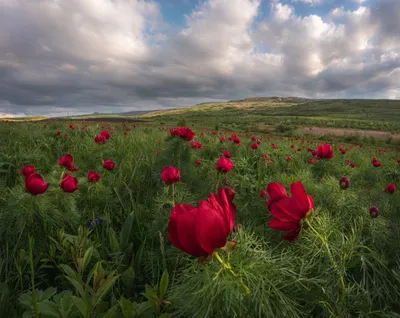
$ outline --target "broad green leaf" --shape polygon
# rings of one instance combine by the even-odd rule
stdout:
[[[46,289],[40,297],[39,301],[49,300],[55,293],[56,295],[57,290],[56,288],[50,287],[47,289]]]
[[[87,309],[88,311],[87,305],[84,300],[76,296],[72,296],[72,301],[73,299],[74,304],[78,309],[83,316],[86,317],[87,317]]]
[[[135,272],[133,268],[131,267],[130,267],[122,274],[121,278],[122,282],[127,286],[128,286],[132,285],[135,277]]]
[[[60,312],[59,312],[57,304],[51,301],[46,300],[42,302],[39,302],[38,304],[38,308],[40,313],[46,315],[53,317],[60,317]]]
[[[82,271],[83,273],[85,269],[89,263],[92,257],[93,253],[93,246],[92,246],[88,248],[85,252],[83,259],[83,266]]]
[[[134,212],[131,212],[126,219],[123,225],[122,229],[120,233],[120,243],[121,251],[125,251],[129,242],[133,225],[134,217]]]
[[[160,288],[159,286],[160,292],[160,298],[163,299],[164,299],[165,294],[168,288],[169,280],[169,275],[167,270],[164,270],[164,271],[161,278],[160,283]]]

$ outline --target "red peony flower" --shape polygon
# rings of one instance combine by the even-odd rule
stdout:
[[[199,159],[195,160],[195,162],[196,166],[200,166],[202,162],[200,161],[202,160]]]
[[[334,157],[333,149],[331,145],[327,143],[326,144],[318,146],[317,151],[317,155],[319,158],[330,159]]]
[[[61,132],[59,129],[56,133],[57,137],[58,136],[62,133]]]
[[[25,179],[30,176],[30,175],[35,173],[35,167],[32,165],[28,165],[24,167],[21,170],[21,172],[25,178]]]
[[[286,159],[287,161],[291,161],[292,160],[291,156],[287,156]]]
[[[71,193],[76,191],[77,189],[78,191],[78,179],[69,174],[65,174],[61,183],[60,186],[64,192]]]
[[[379,209],[375,206],[374,206],[369,209],[369,210],[371,217],[375,217],[379,216],[380,212],[379,214]]]
[[[236,144],[240,144],[240,140],[237,136],[233,136],[232,139],[232,141]]]
[[[229,172],[233,169],[234,165],[233,163],[230,159],[225,157],[221,157],[218,161],[216,167],[217,170],[224,173],[228,173]]]
[[[259,196],[261,199],[266,198],[268,194],[267,192],[268,191],[264,189],[259,192]]]
[[[191,147],[195,149],[198,149],[203,150],[203,147],[201,143],[197,141],[193,141],[191,142],[190,143]]]
[[[222,153],[222,155],[226,158],[231,158],[232,157],[231,153],[227,150],[224,150]]]
[[[339,184],[342,189],[348,189],[350,186],[350,181],[347,177],[343,177],[339,179]]]
[[[251,136],[251,140],[254,141],[256,141],[256,136],[252,135],[254,136]]]
[[[395,184],[390,184],[386,186],[385,187],[385,191],[389,193],[393,194],[396,190],[397,189]]]
[[[164,168],[161,174],[161,177],[163,181],[167,184],[169,184],[176,183],[180,181],[180,170],[174,167],[174,166],[171,166]]]
[[[273,217],[268,224],[273,229],[281,231],[289,231],[281,238],[285,240],[295,241],[297,238],[301,229],[301,221],[313,211],[314,207],[314,202],[312,197],[306,193],[304,187],[300,181],[291,184],[291,191],[292,197],[284,197],[277,202],[272,204],[270,211]]]
[[[374,161],[373,162],[373,166],[376,167],[381,167],[382,166],[380,162],[376,160]]]
[[[232,201],[235,195],[231,189],[227,188],[218,188],[218,194],[210,194],[206,202],[201,200],[197,208],[187,204],[178,204],[172,210],[168,226],[168,240],[177,248],[190,255],[198,257],[206,257],[213,254],[214,250],[225,247],[228,237],[231,233],[235,224],[236,212],[236,206]]]
[[[103,136],[108,140],[111,136],[110,132],[106,130],[102,130],[100,135]]]
[[[49,186],[46,182],[42,177],[42,176],[36,173],[32,173],[25,178],[25,187],[26,191],[31,193],[31,194],[35,196],[46,192]]]
[[[105,168],[107,170],[112,171],[114,168],[116,164],[116,163],[109,159],[108,159],[106,160],[105,160],[103,164],[103,168]]]
[[[277,149],[278,148],[277,144],[273,143],[271,145],[273,149]]]
[[[255,142],[251,144],[250,147],[252,150],[257,150],[259,147],[259,145]]]
[[[191,129],[187,127],[180,127],[175,129],[171,128],[170,129],[170,134],[173,136],[178,136],[188,141],[191,141],[194,137],[195,135]]]
[[[270,158],[268,154],[263,154],[263,159],[269,159]]]
[[[94,139],[95,143],[100,144],[105,144],[107,140],[105,136],[101,135],[100,136],[96,136]]]
[[[221,143],[225,142],[226,140],[227,139],[223,136],[219,136],[221,137],[219,139]]]
[[[267,192],[269,197],[265,202],[269,210],[271,210],[271,205],[286,197],[287,197],[287,193],[285,187],[281,184],[277,182],[272,182],[268,184],[267,188]]]
[[[97,182],[101,179],[101,175],[98,173],[92,170],[93,171],[89,171],[88,176],[88,180],[91,182]]]
[[[64,155],[66,156],[61,157],[58,161],[59,165],[64,167],[67,169],[72,172],[77,171],[79,170],[75,168],[74,169],[75,165],[73,162],[73,158],[72,155],[68,154]]]

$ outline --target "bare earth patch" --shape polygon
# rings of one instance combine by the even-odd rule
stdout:
[[[393,134],[389,132],[382,131],[366,130],[356,129],[334,128],[309,127],[308,127],[302,127],[302,132],[306,134],[321,135],[325,135],[330,134],[328,135],[343,136],[361,136],[372,137],[380,139],[387,139],[391,137],[393,141],[400,141],[400,134]]]

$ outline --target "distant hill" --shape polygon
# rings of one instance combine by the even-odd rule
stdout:
[[[205,127],[216,126],[227,128],[244,128],[252,130],[256,128],[260,130],[267,129],[279,125],[321,127],[365,129],[400,132],[400,100],[347,99],[310,99],[299,97],[275,97],[251,97],[240,100],[233,100],[226,102],[211,102],[165,110],[159,110],[139,115],[135,118],[173,124],[180,122]]]

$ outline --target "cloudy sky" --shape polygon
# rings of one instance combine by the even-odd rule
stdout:
[[[200,102],[237,99],[252,96],[295,96],[323,98],[377,98],[400,99],[400,0],[148,0],[0,0],[0,115],[57,115],[153,109],[196,104]]]

